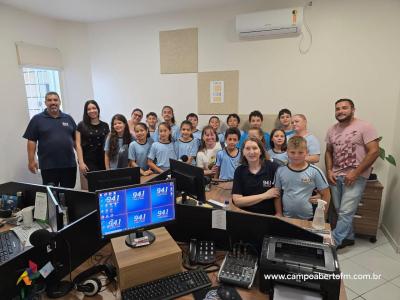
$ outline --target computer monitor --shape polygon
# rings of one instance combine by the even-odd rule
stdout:
[[[144,231],[148,229],[163,226],[175,220],[176,216],[175,209],[175,180],[164,180],[166,181],[155,182],[105,190],[97,191],[98,206],[97,210],[99,215],[100,234],[102,239],[128,235],[126,239],[126,244],[131,247],[137,247],[139,238],[147,237],[147,244],[154,242],[155,236],[150,232]]]
[[[109,170],[95,171],[87,173],[88,186],[89,192],[94,192],[100,190],[118,187],[131,185],[140,183],[140,170],[139,166],[134,168],[124,168]]]
[[[47,203],[48,219],[48,223],[51,228],[53,232],[57,232],[59,230],[63,227],[63,224],[62,213],[60,213],[59,205],[57,200],[50,186],[46,186],[47,194]]]
[[[182,203],[184,203],[187,195],[188,195],[196,199],[201,203],[203,203],[206,201],[205,190],[204,170],[201,168],[179,161],[170,158],[170,163],[171,177],[176,179],[176,187],[178,191],[182,193]]]

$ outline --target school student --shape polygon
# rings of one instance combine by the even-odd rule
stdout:
[[[163,107],[161,112],[161,116],[165,123],[170,127],[171,132],[172,142],[176,141],[179,137],[180,133],[179,128],[176,124],[173,107],[167,105]],[[159,138],[157,130],[153,136],[154,141],[157,142]]]
[[[200,144],[199,150],[196,157],[196,162],[197,166],[203,168],[204,172],[204,175],[209,176],[214,176],[216,172],[215,168],[213,168],[216,162],[216,156],[218,152],[223,149],[222,148],[217,135],[213,128],[210,126],[205,126],[202,131],[201,146]]]
[[[218,137],[219,141],[223,147],[224,143],[224,134],[220,132],[220,119],[216,116],[211,116],[209,120],[208,125],[211,126],[216,133]]]
[[[150,136],[154,141],[154,135],[157,130],[157,126],[158,118],[156,113],[154,112],[149,112],[146,116],[146,122],[148,127],[148,131],[150,135]]]
[[[199,142],[200,144],[201,138],[201,130],[200,130],[197,128],[198,124],[198,115],[194,113],[190,113],[186,116],[186,120],[191,122],[192,126],[192,131],[193,137],[197,139]]]
[[[256,110],[250,113],[248,118],[249,122],[250,128],[258,128],[262,129],[263,117],[262,113],[260,111]],[[269,149],[269,145],[270,135],[266,132],[264,132],[264,134],[265,146],[267,150]],[[247,134],[245,133],[244,133],[239,144],[241,146],[246,138],[247,138]]]
[[[310,198],[314,189],[318,190],[322,199],[328,203],[325,207],[326,213],[329,206],[330,196],[329,185],[326,178],[320,169],[314,165],[306,162],[307,150],[307,142],[302,136],[295,136],[289,139],[287,149],[289,161],[288,165],[280,167],[276,172],[275,181],[275,187],[281,190],[283,210],[284,217],[288,217],[309,220],[313,219],[313,209],[312,205],[317,203],[316,199]]]
[[[269,157],[274,160],[278,163],[285,165],[288,163],[287,146],[287,140],[285,132],[283,129],[274,129],[271,133],[270,145],[271,149],[269,150],[268,151]]]
[[[189,164],[195,165],[195,160],[198,149],[198,141],[193,138],[192,131],[192,125],[190,121],[182,121],[180,128],[180,137],[174,144],[176,156],[183,161]]]
[[[151,169],[150,170],[147,162],[150,149],[153,142],[149,134],[148,128],[145,123],[139,122],[135,127],[136,140],[130,143],[129,148],[128,156],[129,162],[130,167],[140,167],[140,172],[142,176],[146,176],[153,173]]]
[[[290,110],[285,108],[279,111],[278,116],[279,128],[284,130],[285,133],[288,139],[294,135],[295,134],[295,130],[293,129],[292,118],[292,114]]]
[[[148,156],[148,164],[151,169],[155,172],[160,173],[167,170],[170,166],[169,159],[171,158],[176,160],[177,158],[174,148],[174,143],[172,142],[171,129],[170,125],[165,122],[161,122],[158,127],[158,141],[153,143],[150,149]]]
[[[123,168],[128,167],[128,147],[132,140],[132,137],[129,130],[129,126],[127,121],[125,117],[121,114],[117,114],[112,117],[111,126],[111,131],[106,140],[104,148],[105,154],[105,166],[107,170],[112,169]]]
[[[216,177],[222,180],[233,180],[235,169],[239,166],[240,162],[240,150],[236,146],[240,138],[240,133],[239,129],[233,127],[227,129],[225,133],[225,139],[226,147],[222,150],[217,153],[216,167]]]
[[[228,126],[228,128],[236,128],[240,130],[241,136],[244,132],[243,131],[239,129],[240,121],[241,121],[239,115],[235,113],[232,113],[228,115],[226,122]]]

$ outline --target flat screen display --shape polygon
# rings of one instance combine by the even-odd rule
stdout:
[[[102,238],[127,234],[136,230],[162,226],[161,224],[175,220],[175,186],[172,180],[157,182],[141,185],[126,187],[122,189],[116,189],[100,191],[97,193],[99,210],[101,233]]]

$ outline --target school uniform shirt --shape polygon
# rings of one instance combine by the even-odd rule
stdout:
[[[153,140],[149,137],[144,144],[140,144],[137,140],[130,143],[129,148],[128,156],[129,160],[131,160],[135,161],[138,166],[139,167],[144,170],[146,170],[149,168],[147,162],[149,152],[152,144],[153,144]]]
[[[150,136],[154,142],[154,137],[157,131],[157,127],[155,131],[149,131]]]
[[[197,130],[192,133],[192,134],[194,138],[200,141],[201,141],[201,136],[202,132],[200,130],[196,129]]]
[[[246,165],[239,165],[235,171],[232,190],[232,194],[238,194],[244,196],[248,196],[261,194],[267,191],[274,186],[274,179],[276,171],[279,167],[279,165],[275,163],[270,161],[266,161],[262,166],[258,173],[254,174],[249,171],[249,167]],[[254,205],[240,208],[251,212],[274,215],[275,213],[274,199],[266,199]]]
[[[129,146],[128,144],[123,144],[123,138],[119,136],[118,141],[117,155],[116,156],[112,158],[110,156],[110,169],[114,169],[128,167],[128,156],[127,154]],[[104,151],[107,152],[110,150],[110,138],[109,135],[106,139],[104,147]]]
[[[210,170],[212,167],[216,162],[216,158],[218,151],[222,150],[221,144],[217,142],[215,146],[211,149],[204,149],[203,151],[199,151],[197,154],[196,159],[196,165],[201,168],[203,169]]]
[[[283,215],[287,217],[303,219],[307,220],[313,218],[313,209],[312,205],[309,201],[310,198],[314,189],[322,190],[329,187],[327,180],[323,173],[319,168],[312,164],[308,164],[306,168],[302,170],[294,170],[289,167],[289,165],[280,167],[276,173],[275,180],[275,187],[276,187],[282,190]]]
[[[312,134],[308,134],[305,136],[304,137],[307,142],[307,147],[308,155],[316,155],[321,153],[319,140],[313,135]]]
[[[219,178],[219,179],[226,180],[232,180],[234,177],[234,173],[236,169],[240,164],[240,150],[238,150],[236,156],[232,157],[228,152],[226,148],[225,149],[218,152],[217,155],[216,165],[218,166],[220,171]]]
[[[225,137],[224,133],[217,133],[219,141],[222,145],[225,143]]]
[[[172,141],[174,142],[179,139],[180,135],[180,127],[175,124],[171,126],[171,131]],[[158,128],[157,128],[152,137],[154,142],[159,142]]]
[[[265,132],[264,133],[264,138],[266,143],[265,145],[265,149],[269,150],[270,148],[270,137],[269,133]],[[241,148],[242,145],[247,138],[248,136],[248,132],[243,132],[243,134],[241,134],[241,136],[238,147]]]
[[[286,165],[288,162],[288,156],[286,151],[284,152],[276,152],[272,149],[271,149],[267,151],[270,157],[270,159],[276,159],[282,162],[282,165]]]
[[[164,171],[170,168],[169,158],[174,159],[176,160],[177,158],[174,147],[174,143],[172,142],[168,143],[154,142],[151,147],[148,155],[148,159],[150,159],[160,168]]]
[[[178,159],[180,159],[185,155],[189,157],[193,157],[192,164],[193,165],[195,164],[195,160],[198,149],[198,141],[194,138],[191,140],[186,142],[179,139],[174,143],[175,152]]]

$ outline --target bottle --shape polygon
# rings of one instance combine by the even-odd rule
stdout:
[[[318,199],[318,205],[315,212],[312,224],[312,227],[318,230],[323,230],[325,227],[325,219],[324,215],[325,205],[328,203],[321,199]]]
[[[223,209],[226,210],[229,208],[230,204],[230,203],[229,199],[225,199],[224,204],[224,205]]]

